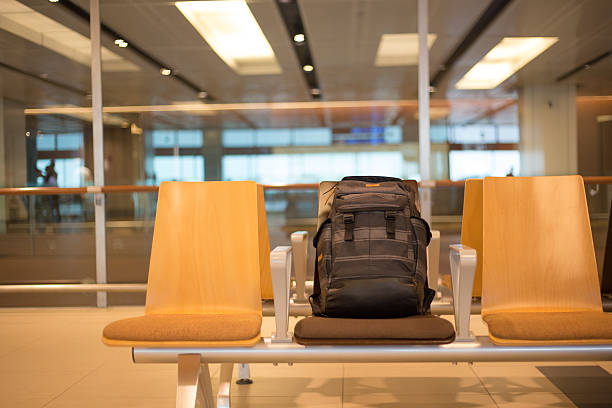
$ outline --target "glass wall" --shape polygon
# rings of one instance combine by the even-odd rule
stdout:
[[[104,184],[112,186],[153,186],[165,181],[252,180],[271,186],[336,180],[347,175],[381,175],[420,180],[419,158],[416,0],[254,0],[244,4],[255,26],[221,40],[192,25],[189,12],[207,16],[207,2],[192,2],[191,12],[167,1],[153,0],[146,3],[101,1]],[[612,41],[607,0],[539,2],[514,1],[485,26],[478,21],[489,3],[477,0],[429,1],[429,34],[431,179],[457,181],[475,177],[580,174],[587,176],[612,176],[612,59],[606,54]],[[89,187],[95,185],[91,109],[90,43],[87,2],[55,2],[24,0],[1,0],[0,4],[0,187]],[[74,192],[58,195],[0,194],[0,282],[69,281],[94,281],[94,194]],[[106,195],[108,275],[111,282],[144,281],[156,204],[154,192],[127,192]],[[290,231],[303,228],[313,232],[317,202],[315,189],[266,191],[272,244],[287,244]],[[444,245],[459,240],[463,195],[462,186],[436,187],[432,193],[432,225],[442,231]],[[612,192],[610,184],[586,185],[598,261],[601,265]],[[51,268],[77,268],[65,276],[47,271]],[[465,36],[472,28],[486,26],[473,39]],[[543,24],[554,14],[555,24]],[[254,50],[265,50],[265,55],[253,55]]]

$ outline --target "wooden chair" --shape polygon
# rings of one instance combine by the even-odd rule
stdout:
[[[249,347],[259,342],[262,317],[262,296],[271,298],[270,253],[262,186],[251,181],[237,182],[165,182],[160,185],[149,271],[145,315],[113,322],[104,329],[102,340],[106,345],[157,348],[180,347]],[[200,355],[183,354],[178,357],[177,407],[194,407],[198,389],[201,396],[205,396],[204,406],[212,406],[209,372],[206,364],[200,365]],[[233,363],[222,365],[219,401],[229,398],[229,384]]]
[[[489,328],[490,337],[496,344],[545,344],[612,343],[612,314],[603,313],[599,289],[598,276],[583,181],[580,176],[563,176],[559,177],[525,177],[485,178],[483,184],[482,315]]]

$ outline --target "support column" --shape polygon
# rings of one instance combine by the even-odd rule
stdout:
[[[94,192],[95,206],[95,231],[96,253],[96,283],[107,283],[106,264],[106,242],[105,219],[105,196],[99,189],[104,186],[104,164],[103,141],[102,92],[100,36],[99,0],[90,0],[90,21],[91,57],[92,103],[93,152],[94,160],[94,180],[95,188],[98,192]],[[107,307],[107,292],[97,292],[97,307]]]
[[[222,180],[222,138],[221,131],[217,130],[207,130],[203,132],[203,143],[204,141],[203,151],[205,171],[204,173],[206,181],[218,181]]]
[[[22,187],[27,185],[27,170],[26,147],[26,129],[25,116],[23,111],[24,107],[22,104],[2,98],[0,98],[0,187]],[[22,198],[16,197],[4,196],[0,198],[0,232],[5,232],[8,218],[23,218],[26,211],[24,207],[20,203]],[[12,211],[12,216],[8,213]]]
[[[418,32],[419,44],[418,67],[418,84],[419,140],[419,165],[421,180],[430,180],[430,128],[429,105],[429,50],[427,45],[428,25],[428,0],[419,0],[418,5]],[[421,192],[421,215],[427,222],[431,223],[431,188],[423,188]]]
[[[519,124],[520,132],[521,176],[547,176],[576,174],[578,169],[577,129],[576,106],[576,92],[575,85],[568,84],[554,85],[532,85],[522,88],[519,92]]]

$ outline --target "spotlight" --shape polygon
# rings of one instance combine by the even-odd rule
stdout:
[[[320,89],[316,88],[312,88],[311,90],[311,94],[314,95],[320,95],[321,92]]]
[[[161,75],[167,76],[171,75],[172,71],[171,69],[167,68],[161,68],[160,71]]]
[[[128,45],[128,43],[122,39],[119,38],[114,41],[114,44],[122,48],[126,48]]]
[[[204,99],[208,97],[208,93],[206,91],[202,91],[198,93],[198,98],[200,99]]]
[[[305,38],[304,34],[296,34],[293,38],[296,43],[300,43],[304,42]]]
[[[303,68],[304,71],[309,72],[313,71],[314,69],[315,68],[311,65],[304,65]]]
[[[47,0],[52,3],[56,3],[60,1],[58,0]]]

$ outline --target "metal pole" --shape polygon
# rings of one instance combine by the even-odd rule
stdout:
[[[105,207],[105,198],[100,189],[104,184],[103,126],[102,109],[101,49],[100,42],[100,27],[99,0],[90,0],[90,21],[91,57],[92,103],[93,151],[94,165],[94,183],[98,192],[94,192],[95,212],[95,232],[96,254],[96,283],[102,284],[107,282],[106,265]],[[107,307],[107,292],[97,292],[97,307]]]
[[[419,41],[418,72],[419,142],[419,164],[421,180],[425,181],[430,179],[430,128],[429,105],[429,56],[427,43],[428,29],[428,0],[418,0],[418,37]],[[421,195],[421,203],[422,217],[429,222],[431,222],[431,188],[423,188]]]

